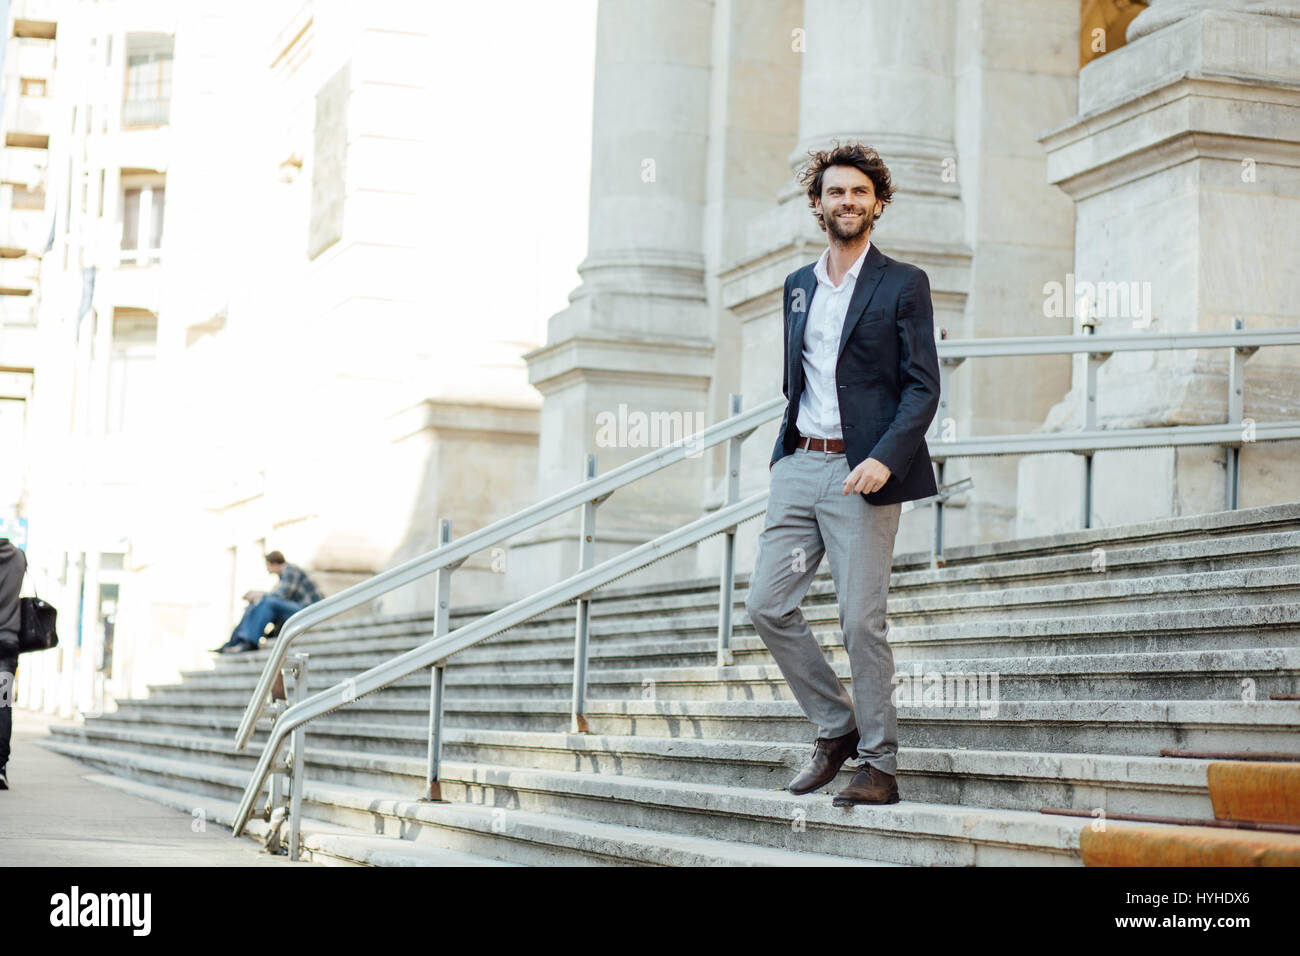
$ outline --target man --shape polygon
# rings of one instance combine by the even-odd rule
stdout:
[[[282,553],[277,550],[264,555],[268,572],[278,575],[280,579],[278,586],[269,594],[257,591],[249,591],[243,597],[249,604],[227,643],[214,651],[218,653],[235,653],[256,650],[268,624],[281,625],[298,610],[320,600],[322,596],[314,583],[302,569],[286,562]]]
[[[850,784],[834,797],[834,805],[897,803],[897,712],[892,700],[893,655],[887,641],[886,602],[894,544],[902,502],[936,494],[937,488],[924,437],[939,403],[939,372],[928,278],[923,270],[884,255],[870,241],[871,230],[895,192],[888,169],[875,150],[858,144],[838,145],[828,151],[813,151],[801,178],[816,219],[830,241],[818,260],[793,272],[785,281],[783,390],[788,402],[773,452],[769,504],[745,607],[804,712],[818,728],[812,759],[787,786],[792,793],[806,793],[832,782],[845,760],[856,753],[861,762]],[[799,607],[824,554],[828,557],[839,605],[839,621],[850,666],[852,697],[835,676]]]
[[[19,633],[21,618],[19,595],[27,564],[26,555],[7,538],[0,538],[0,790],[8,790],[7,765],[10,756],[14,698],[14,685],[19,653]]]

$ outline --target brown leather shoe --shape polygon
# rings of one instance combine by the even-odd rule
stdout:
[[[898,803],[900,798],[895,776],[886,773],[871,765],[865,765],[856,772],[849,785],[833,797],[833,805],[842,807],[858,804],[891,804]]]
[[[823,786],[833,780],[846,760],[855,753],[860,738],[856,729],[845,735],[837,738],[817,738],[814,745],[814,751],[811,759],[790,783],[786,789],[795,794],[803,794]]]

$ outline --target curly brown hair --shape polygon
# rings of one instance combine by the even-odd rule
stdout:
[[[892,200],[895,190],[888,168],[875,149],[860,143],[840,144],[837,140],[832,148],[825,150],[809,150],[809,159],[800,172],[798,182],[806,188],[810,208],[821,230],[826,231],[824,217],[815,207],[820,199],[825,171],[832,166],[851,166],[860,170],[871,179],[876,197],[882,204],[881,212],[872,218],[872,228],[883,213],[884,207]]]

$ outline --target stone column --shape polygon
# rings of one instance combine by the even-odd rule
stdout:
[[[808,47],[804,55],[800,99],[800,136],[793,161],[801,165],[808,150],[827,146],[833,140],[860,140],[876,148],[889,166],[901,193],[873,231],[873,238],[896,249],[945,237],[951,244],[964,234],[958,182],[943,173],[955,163],[954,126],[954,8],[947,0],[919,0],[903,5],[881,0],[806,0],[804,16]],[[802,192],[796,199],[802,233],[824,245],[826,236],[815,227]]]
[[[789,158],[798,138],[801,56],[794,51],[802,25],[803,0],[716,0],[714,44],[705,237],[706,286],[715,328],[715,346],[709,407],[714,420],[726,417],[730,393],[741,392],[746,408],[756,404],[754,396],[744,393],[742,379],[745,323],[735,311],[722,306],[722,274],[745,259],[748,234],[755,220],[770,212],[775,198],[790,179]],[[721,505],[725,494],[726,447],[717,446],[708,464],[706,507],[711,510]],[[717,575],[725,538],[717,535],[697,547],[698,575]]]
[[[1049,156],[1049,179],[1074,199],[1076,212],[1075,281],[1099,283],[1094,303],[1105,334],[1145,327],[1164,332],[1229,329],[1239,316],[1247,328],[1294,327],[1300,319],[1296,251],[1300,240],[1300,3],[1233,0],[1155,0],[1129,27],[1127,45],[1089,64],[1080,72],[1078,116],[1042,137]],[[1209,423],[1227,420],[1227,350],[1116,354],[1100,370],[1097,414],[1102,428]],[[1094,525],[1105,525],[1224,508],[1225,454],[1219,447],[1102,452],[1094,458]],[[1076,508],[1060,507],[1081,488],[1082,463],[1073,455],[1026,458],[1021,464],[1020,532],[1045,533],[1077,527]],[[1300,366],[1286,351],[1263,349],[1245,364],[1245,417],[1259,420],[1295,418]],[[1294,499],[1295,442],[1243,445],[1240,460],[1240,507],[1264,505]],[[1077,427],[1082,361],[1075,365],[1074,388],[1047,418],[1047,429]]]
[[[713,343],[704,286],[703,221],[709,110],[713,4],[707,0],[601,0],[598,11],[588,256],[578,268],[583,283],[570,295],[570,306],[549,319],[547,344],[526,354],[530,382],[544,395],[539,426],[538,497],[547,497],[579,482],[584,455],[596,454],[601,473],[705,425]],[[600,561],[702,514],[702,455],[619,492],[597,509],[596,560]],[[578,512],[514,540],[506,555],[507,590],[520,593],[542,587],[577,568]],[[689,557],[661,562],[636,578],[645,581],[678,575]]]
[[[959,323],[945,322],[950,339],[1059,335],[1069,328],[1042,315],[1043,283],[1065,277],[1073,263],[1073,210],[1069,199],[1046,181],[1047,160],[1037,135],[1069,117],[1077,94],[1078,0],[1044,0],[1030,4],[958,4],[954,57],[956,181],[960,187],[966,240],[972,251],[965,307]],[[1064,357],[1012,358],[967,359],[948,379],[942,437],[962,438],[1034,431],[1070,379],[1070,361]],[[1010,538],[1015,529],[1017,458],[1001,456],[950,460],[942,472],[945,483],[971,477],[972,490],[951,500],[944,511],[945,547]],[[911,518],[928,532],[929,509]],[[936,327],[940,324],[936,296]],[[943,443],[930,440],[932,450]]]

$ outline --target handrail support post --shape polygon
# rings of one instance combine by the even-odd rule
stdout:
[[[721,564],[717,653],[717,667],[726,667],[734,664],[734,656],[731,645],[733,633],[733,616],[735,577],[735,556],[736,526],[731,526],[724,534]],[[739,436],[728,439],[725,456],[724,507],[732,505],[739,500],[740,480],[741,444],[744,437]],[[741,413],[742,396],[733,392],[729,395],[728,418],[735,416]]]
[[[1251,347],[1235,346],[1230,349],[1228,396],[1228,423],[1240,426],[1244,423],[1244,363],[1256,349]],[[1225,510],[1236,510],[1239,506],[1240,445],[1226,445],[1225,450]],[[1241,317],[1234,317],[1233,326],[1238,332],[1244,328]]]
[[[269,777],[269,783],[267,799],[264,810],[263,818],[269,821],[275,808],[280,805],[283,798],[283,785],[281,775],[274,767]],[[284,701],[276,699],[272,702],[268,709],[273,725],[285,708]]]
[[[934,502],[934,510],[932,520],[932,543],[930,561],[930,568],[934,569],[945,566],[945,560],[943,555],[944,539],[944,500],[943,496],[937,496]],[[942,487],[944,480],[945,459],[940,459],[934,462],[937,487]]]
[[[1087,352],[1086,360],[1083,418],[1083,429],[1089,433],[1097,429],[1097,417],[1098,380],[1100,367],[1110,356],[1110,352]],[[1081,503],[1081,524],[1084,529],[1090,529],[1093,509],[1094,471],[1094,453],[1086,450],[1083,454],[1083,473]],[[1084,326],[1084,335],[1093,335],[1096,323],[1095,319],[1090,324],[1085,317]]]
[[[949,404],[951,374],[966,360],[962,357],[940,359],[940,395],[935,417],[931,424],[930,435],[935,441],[944,441],[948,422],[953,420]],[[930,561],[930,569],[944,566],[943,550],[944,544],[944,514],[945,498],[941,495],[935,499],[932,520],[932,539]],[[934,461],[936,486],[941,487],[944,480],[945,459]],[[947,328],[940,328],[940,340],[947,340]]]
[[[585,700],[587,677],[590,618],[590,597],[582,596],[577,599],[574,654],[574,670],[571,709],[570,733],[590,733],[585,713]],[[596,508],[599,501],[589,500],[583,504],[581,516],[578,571],[586,570],[594,565],[595,548],[594,543]],[[583,481],[593,480],[596,475],[596,455],[586,454],[583,465]]]
[[[300,725],[293,730],[289,762],[288,855],[290,860],[296,862],[300,859],[301,816],[303,795],[306,781],[305,725]],[[302,653],[295,655],[292,670],[294,678],[294,703],[307,699],[307,674],[309,655]]]
[[[448,802],[442,797],[440,776],[441,756],[443,739],[445,687],[445,661],[438,661],[431,667],[431,675],[426,782],[426,790],[422,802]],[[434,638],[449,633],[450,577],[454,568],[448,567],[435,572],[435,609]],[[443,518],[439,526],[439,548],[448,545],[451,539],[451,519]]]

